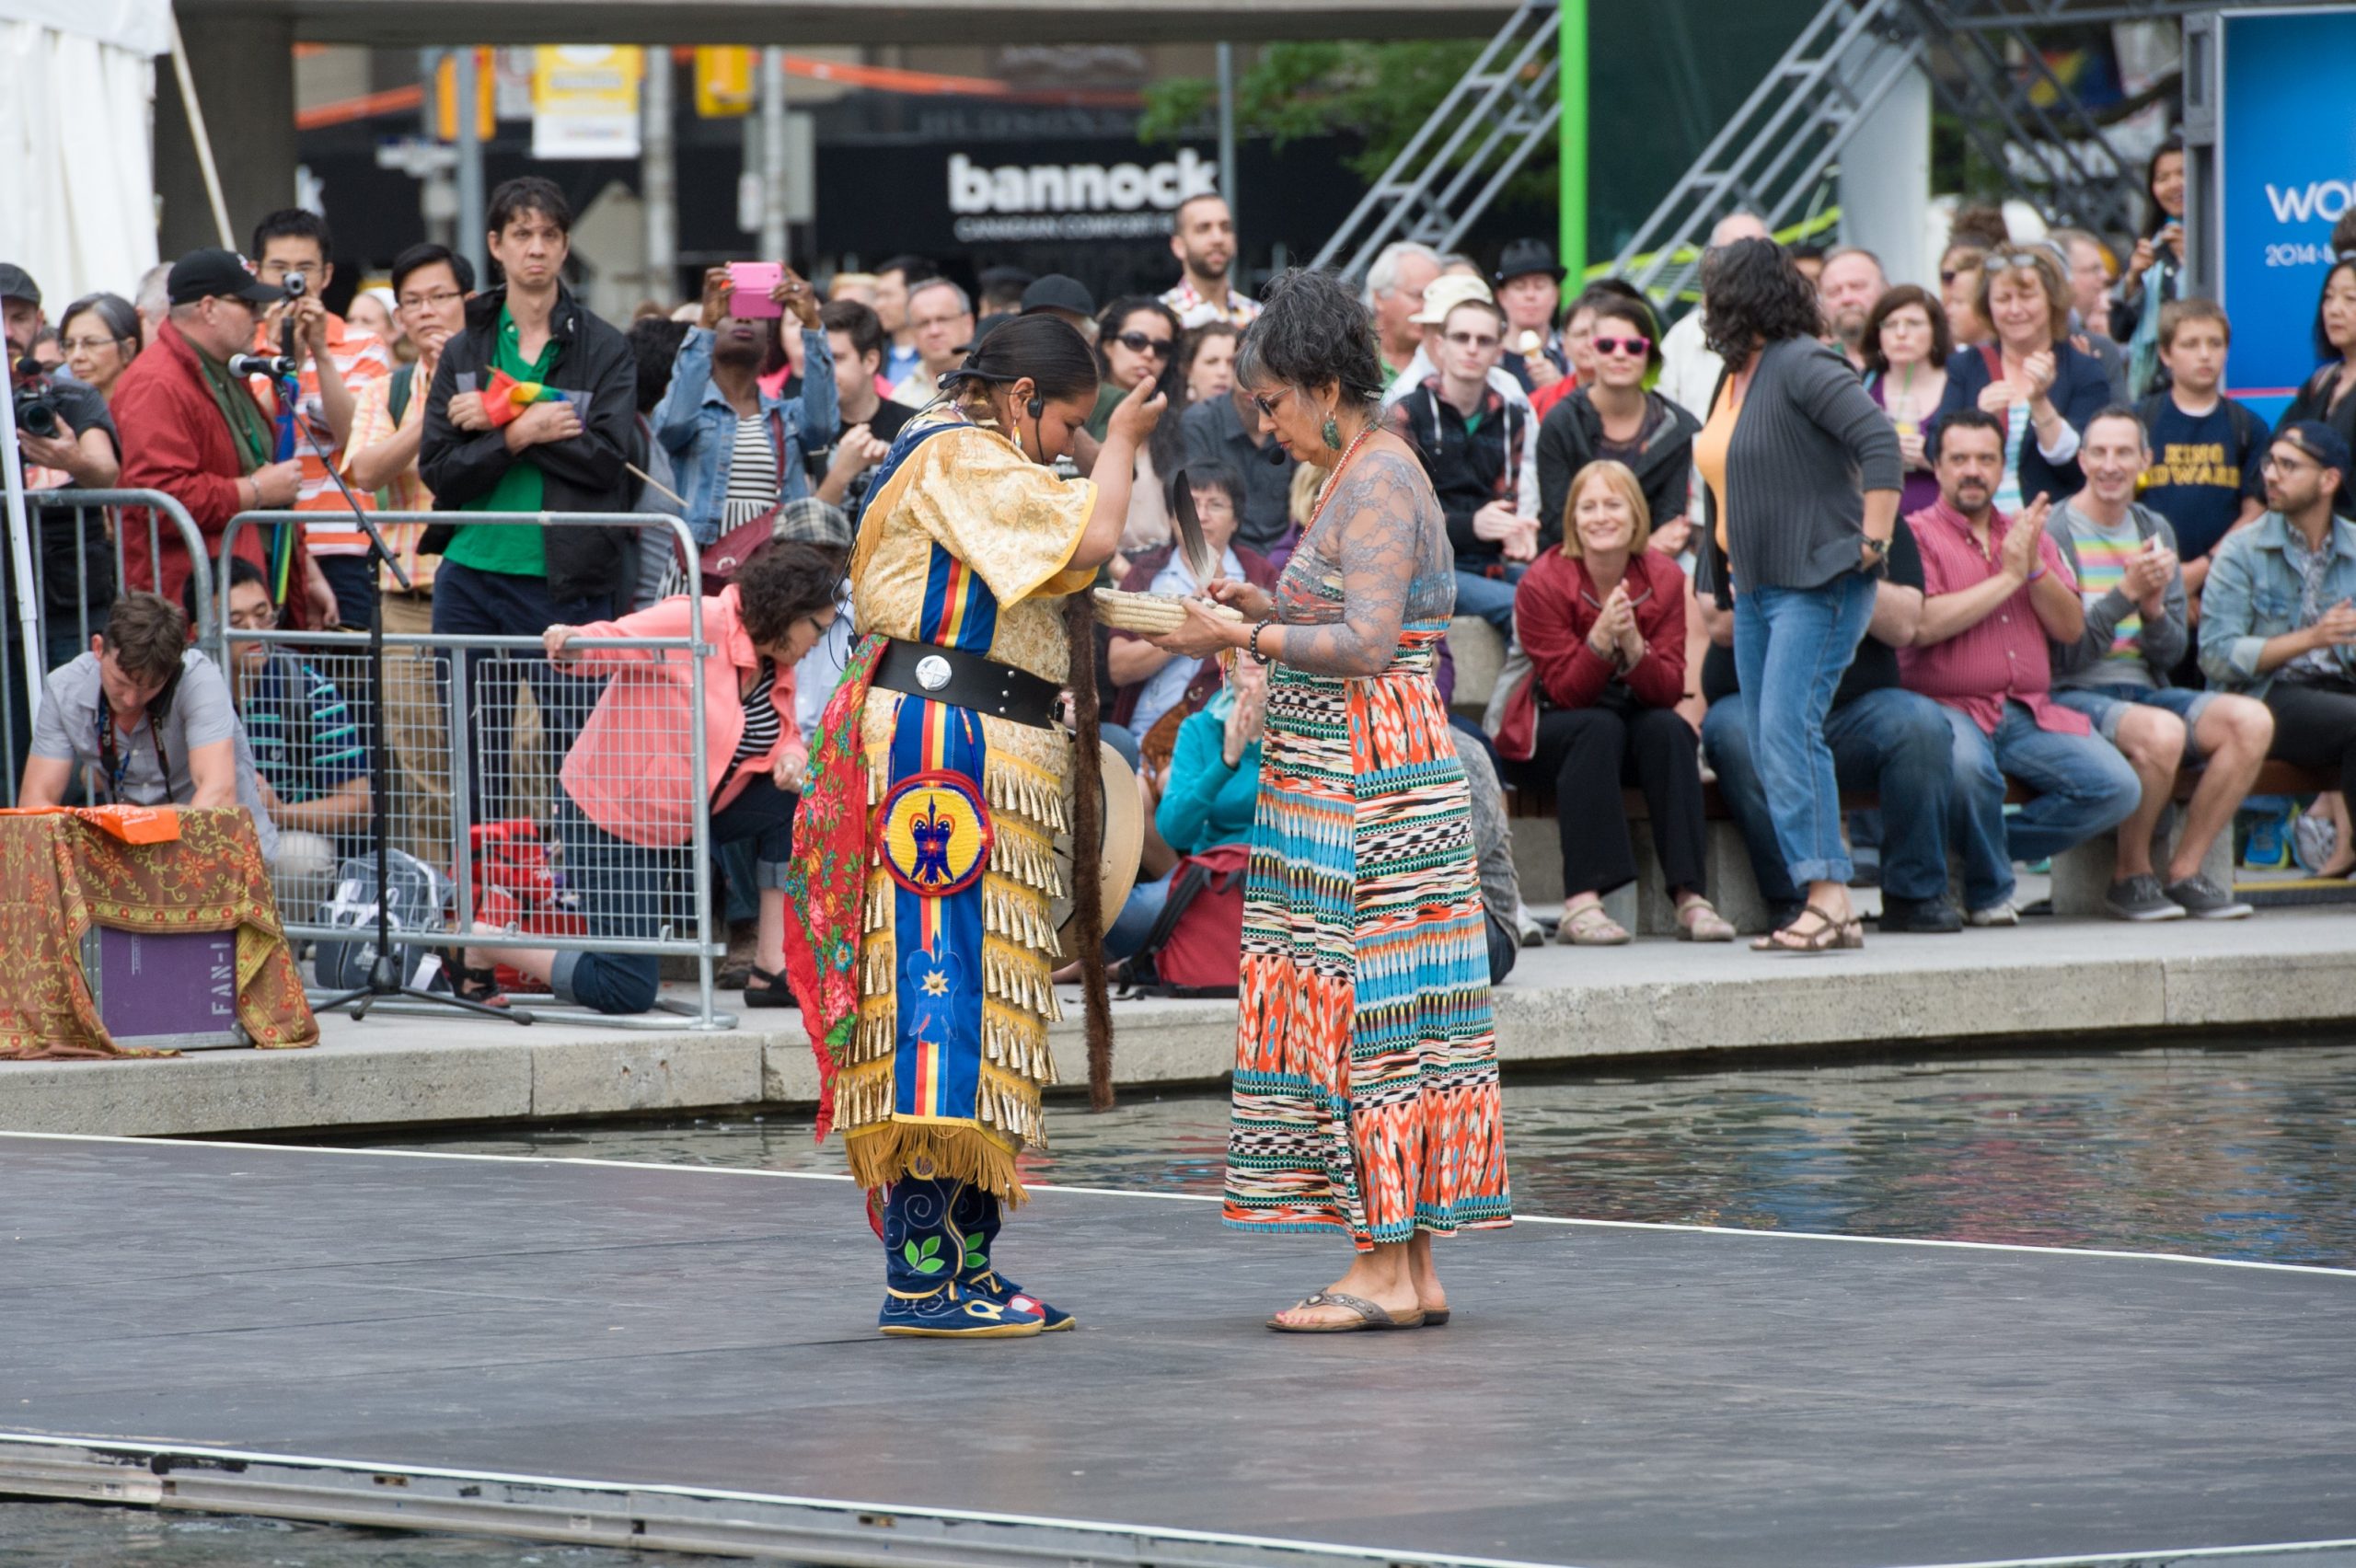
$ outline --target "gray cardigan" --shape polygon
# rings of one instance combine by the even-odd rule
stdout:
[[[2087,688],[2120,684],[2115,674],[2106,679],[2106,661],[2120,620],[2141,610],[2115,586],[2085,607],[2085,629],[2075,644],[2050,643],[2052,686]],[[2143,616],[2138,639],[2148,685],[2164,687],[2169,685],[2168,675],[2190,648],[2187,596],[2179,567],[2163,594],[2163,615],[2157,621]],[[2070,523],[2072,507],[2066,503],[2050,513],[2046,530],[2058,545],[2073,579],[2083,581],[2083,571]],[[2177,546],[2169,523],[2142,503],[2131,503],[2129,515],[2142,540],[2158,537],[2172,553]]]
[[[1865,490],[1900,491],[1904,473],[1895,428],[1840,352],[1810,340],[1791,339],[1766,345],[1728,444],[1726,478],[1735,517],[1728,531],[1733,579],[1738,590],[1763,585],[1803,589],[1821,586],[1860,565]],[[1715,532],[1715,497],[1705,496],[1705,505]]]

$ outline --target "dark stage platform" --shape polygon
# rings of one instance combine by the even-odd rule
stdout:
[[[1079,1333],[970,1345],[875,1337],[880,1269],[854,1191],[839,1182],[746,1172],[0,1135],[0,1491],[865,1563],[1296,1564],[1514,1562],[1608,1568],[1835,1568],[2124,1559],[2356,1539],[2356,1274],[2139,1256],[1844,1240],[1698,1229],[1535,1223],[1446,1245],[1456,1320],[1445,1329],[1311,1339],[1266,1333],[1263,1317],[1339,1271],[1337,1245],[1234,1236],[1203,1203],[1100,1193],[1044,1192],[999,1245],[1011,1271],[1081,1315]]]

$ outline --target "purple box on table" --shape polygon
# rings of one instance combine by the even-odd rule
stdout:
[[[251,1043],[237,1016],[236,932],[133,932],[93,925],[83,939],[82,960],[85,976],[99,1015],[114,1043],[123,1046],[182,1049],[240,1046]]]

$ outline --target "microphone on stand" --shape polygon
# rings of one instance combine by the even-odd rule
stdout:
[[[228,372],[235,376],[262,375],[275,380],[293,375],[295,368],[292,358],[284,355],[274,356],[247,353],[231,356],[227,363]]]
[[[1287,460],[1287,455],[1281,444],[1272,443],[1266,453],[1265,460],[1272,467],[1282,467]]]

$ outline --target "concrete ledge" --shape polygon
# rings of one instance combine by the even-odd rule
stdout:
[[[1992,1042],[2131,1036],[2149,1043],[2164,1030],[2318,1023],[2356,1018],[2356,913],[2314,909],[2269,911],[2248,922],[2148,925],[2043,919],[1948,936],[1870,936],[1864,951],[1802,960],[1654,939],[1616,950],[1529,949],[1496,998],[1500,1058],[1522,1068],[1703,1051],[1767,1052],[1940,1040],[1975,1047]],[[814,1102],[818,1078],[795,1013],[745,1013],[770,1028],[713,1033],[628,1032],[548,1016],[532,1028],[448,1018],[326,1018],[324,1043],[309,1052],[201,1052],[172,1060],[107,1063],[0,1063],[0,1130],[160,1136],[601,1117]],[[1115,1080],[1129,1087],[1218,1083],[1233,1061],[1234,1003],[1164,1000],[1115,1003]],[[1051,1033],[1061,1081],[1072,1090],[1085,1083],[1085,1049],[1076,994],[1066,992],[1067,1020]]]

